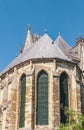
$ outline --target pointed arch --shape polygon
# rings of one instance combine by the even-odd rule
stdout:
[[[69,106],[68,97],[68,76],[66,72],[62,72],[60,76],[60,122],[65,124],[68,118],[65,113],[65,107],[68,107]]]
[[[37,104],[36,119],[36,124],[39,125],[48,125],[48,74],[43,70],[39,72],[37,79]]]
[[[20,108],[19,121],[19,126],[20,128],[24,127],[25,123],[25,108],[26,94],[26,75],[24,74],[23,73],[20,79]]]
[[[43,71],[48,77],[48,73],[47,70],[43,69],[42,69],[38,72],[37,77],[37,81],[39,76]]]

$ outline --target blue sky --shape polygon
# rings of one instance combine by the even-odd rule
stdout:
[[[43,30],[47,29],[47,32],[50,37],[54,40],[55,40],[59,31],[62,36],[71,46],[75,44],[76,38],[80,37],[78,36],[80,35],[84,36],[84,0],[0,0],[0,71],[10,63],[16,56],[19,52],[19,50],[20,44],[24,45],[25,37],[26,39],[27,25],[30,24],[31,24],[31,29],[32,33],[38,32],[39,35],[43,35],[45,31]]]

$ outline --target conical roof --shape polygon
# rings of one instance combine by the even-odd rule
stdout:
[[[71,48],[67,43],[62,37],[60,34],[59,34],[55,41],[55,45],[59,47],[63,52],[65,52]]]
[[[58,58],[64,60],[69,60],[67,57],[57,45],[53,43],[53,40],[48,36],[49,35],[45,33],[42,37],[41,37],[34,43],[30,45],[31,46],[26,49],[13,60],[2,72],[3,73],[4,73],[10,69],[11,68],[17,65],[30,59],[34,59],[45,58]]]
[[[65,55],[72,58],[76,58],[77,60],[77,54],[75,53],[75,49],[74,49],[67,44],[67,43],[60,34],[59,34],[55,41],[55,45],[59,47],[62,51],[62,53],[63,51]]]

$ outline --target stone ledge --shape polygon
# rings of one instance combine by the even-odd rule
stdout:
[[[19,130],[34,130],[31,128],[19,128]]]
[[[49,128],[43,127],[45,128],[34,128],[36,129],[28,128],[19,128],[19,130],[58,130],[58,128],[57,127],[53,128]]]

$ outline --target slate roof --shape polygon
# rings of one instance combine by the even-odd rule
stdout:
[[[77,52],[77,48],[73,48],[69,46],[65,40],[64,40],[60,34],[59,34],[56,40],[55,41],[55,45],[59,47],[64,53],[65,55],[69,57],[78,59]]]
[[[1,73],[2,74],[6,72],[11,68],[21,63],[30,59],[34,59],[45,58],[58,58],[64,60],[70,61],[68,58],[60,48],[58,45],[58,44],[53,43],[53,40],[48,36],[49,35],[45,33],[42,37],[41,37],[29,47],[20,54],[6,67]],[[66,46],[67,48],[69,47],[67,46]]]
[[[59,34],[55,41],[55,45],[59,47],[63,52],[65,52],[71,48],[67,43],[62,37],[60,34]]]

